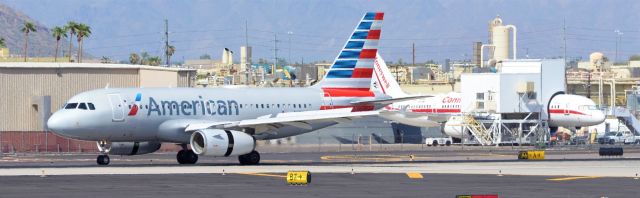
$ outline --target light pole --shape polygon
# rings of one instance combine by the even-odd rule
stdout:
[[[616,41],[615,58],[615,62],[618,62],[618,51],[619,43],[621,39],[621,37],[623,34],[624,33],[617,29],[613,31],[615,32],[617,37],[616,36]]]

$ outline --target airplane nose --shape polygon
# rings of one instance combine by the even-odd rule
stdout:
[[[597,123],[595,124],[599,124],[605,121],[606,117],[605,113],[601,111],[598,111],[594,114],[597,116],[595,116]]]
[[[58,133],[61,133],[64,129],[64,121],[60,115],[59,113],[55,113],[48,119],[47,124],[47,128],[51,131]]]

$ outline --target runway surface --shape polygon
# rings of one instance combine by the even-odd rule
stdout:
[[[174,153],[156,154],[136,156],[112,156],[112,164],[105,166],[95,165],[95,155],[88,154],[64,155],[53,154],[37,155],[6,155],[0,158],[0,197],[155,197],[195,196],[200,197],[401,197],[452,197],[463,194],[496,194],[502,197],[634,197],[640,193],[640,180],[636,179],[636,174],[640,173],[640,152],[632,149],[622,157],[614,158],[600,157],[593,150],[547,151],[546,161],[527,161],[517,160],[517,150],[488,150],[390,151],[263,153],[261,166],[238,166],[236,158],[201,157],[197,165],[176,165]],[[285,173],[290,170],[308,170],[312,172],[312,183],[307,186],[290,186],[285,184]]]
[[[163,197],[258,197],[265,198],[296,197],[450,197],[467,194],[494,194],[505,197],[633,197],[638,194],[640,181],[627,178],[592,177],[578,178],[546,176],[478,175],[450,174],[423,174],[423,179],[412,179],[403,174],[344,174],[332,173],[330,174],[312,174],[312,183],[306,186],[290,186],[285,183],[284,174],[253,175],[249,174],[173,174],[151,175],[99,175],[77,176],[50,176],[42,178],[37,176],[3,177],[0,180],[0,191],[3,197],[70,197],[148,197],[152,198]]]

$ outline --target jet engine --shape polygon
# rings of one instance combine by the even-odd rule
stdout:
[[[236,131],[215,129],[204,129],[192,133],[190,141],[191,147],[194,153],[201,155],[221,157],[236,156],[247,154],[251,152],[255,149],[255,140],[252,136],[240,131]]]
[[[443,124],[442,131],[443,133],[454,138],[462,138],[463,134],[462,131],[464,130],[463,123],[463,117],[461,116],[452,116]]]
[[[102,145],[98,142],[98,149],[106,151],[110,154],[115,155],[140,155],[145,154],[152,153],[160,149],[162,143],[158,142],[113,142],[106,145]]]

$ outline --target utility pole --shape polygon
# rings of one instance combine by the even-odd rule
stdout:
[[[165,19],[165,58],[167,67],[171,66],[170,65],[169,54],[169,40],[168,25],[168,21],[169,20]]]
[[[566,81],[567,77],[567,73],[566,70],[568,65],[567,64],[567,56],[566,33],[566,18],[564,18],[563,21],[563,45],[564,55],[563,55],[565,66],[564,64],[565,69],[564,76],[565,81],[564,86],[565,89],[563,90],[567,90],[568,82]],[[528,53],[527,51],[527,55],[528,57]]]
[[[277,33],[274,33],[274,67],[272,71],[272,73],[275,73],[275,69],[277,69],[278,58],[277,53],[278,50],[277,45],[278,40],[277,39]]]
[[[249,21],[245,20],[245,59],[247,59],[243,62],[245,62],[245,74],[246,72],[245,79],[245,84],[248,85],[249,85],[250,80],[248,79],[252,76],[251,74],[251,70],[250,65],[251,65],[248,54],[249,47],[248,40],[248,22]]]
[[[287,32],[288,36],[289,47],[288,52],[288,59],[289,65],[292,65],[291,54],[291,35],[294,33],[290,31]]]
[[[564,19],[563,22],[563,44],[564,42],[563,46],[564,54],[563,56],[565,60],[565,68],[567,64],[567,44],[566,40],[567,42],[566,35],[566,19]]]
[[[415,66],[415,43],[412,43],[412,66]]]

